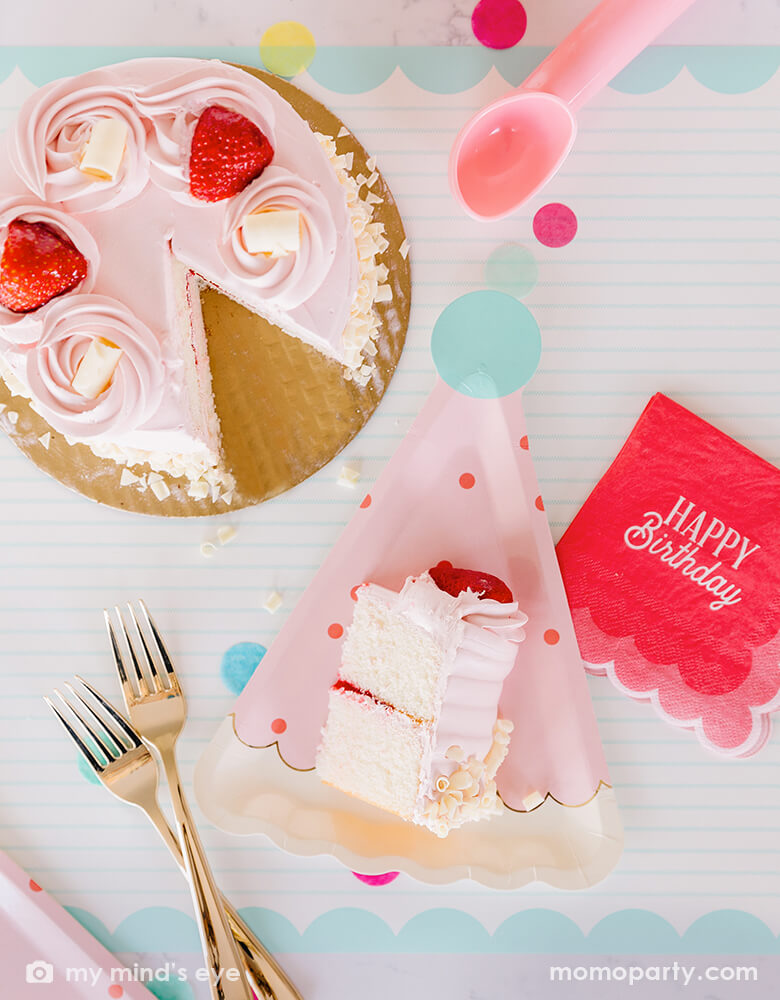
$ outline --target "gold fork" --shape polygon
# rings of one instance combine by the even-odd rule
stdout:
[[[77,682],[92,699],[86,698],[73,684],[65,683],[72,696],[69,701],[58,689],[55,693],[65,712],[49,698],[45,699],[99,780],[116,798],[138,807],[147,815],[182,871],[186,874],[184,859],[179,841],[160,808],[157,798],[159,769],[156,761],[136,730],[95,688],[82,678],[76,677]],[[268,983],[267,968],[276,961],[264,962],[268,954],[228,901],[222,899],[252,985],[258,1000],[275,1000],[275,994]],[[276,994],[277,1000],[302,1000],[292,986],[289,992]],[[70,716],[77,720],[76,726]]]

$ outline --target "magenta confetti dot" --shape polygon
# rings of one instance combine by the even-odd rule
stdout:
[[[366,875],[355,872],[352,873],[356,878],[367,885],[378,886],[383,886],[392,882],[398,877],[399,872],[390,872],[374,875]]]
[[[494,49],[506,49],[518,43],[524,36],[527,25],[527,14],[522,4],[517,0],[480,0],[473,11],[471,20],[473,33],[478,41],[485,46]]]
[[[543,245],[553,248],[565,246],[573,240],[577,232],[577,219],[573,211],[567,206],[560,203],[549,203],[538,210],[533,219],[533,230],[536,237]]]

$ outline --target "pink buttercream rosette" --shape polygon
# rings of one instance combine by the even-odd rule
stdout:
[[[77,287],[64,295],[53,299],[33,312],[25,313],[13,312],[0,304],[0,339],[15,345],[32,345],[39,339],[43,321],[49,309],[63,298],[69,300],[74,294],[90,292],[96,277],[100,256],[96,242],[86,228],[70,216],[50,206],[37,202],[33,199],[17,199],[0,201],[0,255],[6,238],[9,225],[19,219],[32,223],[42,222],[69,239],[87,261],[87,276]]]
[[[101,295],[81,295],[74,299],[59,301],[47,312],[39,342],[27,352],[26,374],[36,408],[56,431],[82,439],[95,437],[112,432],[128,432],[142,426],[156,411],[162,398],[165,377],[163,361],[157,337],[120,302]],[[110,341],[123,352],[109,386],[95,399],[84,398],[72,389],[71,384],[78,367],[92,340],[97,338]]]
[[[150,123],[147,147],[152,181],[178,199],[192,203],[205,204],[192,198],[189,189],[189,162],[192,139],[198,119],[206,108],[217,105],[242,115],[257,126],[275,149],[274,127],[275,119],[274,110],[261,85],[257,85],[247,73],[233,70],[214,60],[204,67],[190,70],[176,77],[138,89],[134,96],[139,111]]]
[[[111,209],[136,197],[148,182],[149,169],[146,151],[146,129],[128,91],[115,87],[98,71],[83,78],[86,84],[74,93],[72,80],[57,81],[39,90],[27,100],[19,115],[9,143],[10,160],[21,180],[42,200],[59,203],[70,212],[79,213]],[[125,151],[116,178],[109,180],[97,179],[79,170],[80,157],[95,123],[102,118],[121,119],[128,127]]]
[[[219,252],[227,268],[235,275],[252,285],[255,290],[271,298],[280,309],[291,309],[308,300],[322,284],[335,258],[338,235],[326,198],[317,186],[295,175],[285,168],[271,165],[239,195],[232,200],[226,212]],[[243,241],[241,229],[244,220],[250,213],[280,209],[298,209],[301,220],[301,240],[299,251],[277,258],[248,252]]]

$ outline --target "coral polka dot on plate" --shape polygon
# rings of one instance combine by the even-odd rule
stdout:
[[[471,22],[474,35],[480,43],[489,48],[500,49],[509,48],[521,40],[525,33],[527,25],[527,14],[522,4],[517,0],[479,0],[472,14]]]
[[[369,507],[372,503],[372,499],[371,494],[366,494],[366,495],[360,505],[361,509],[365,509]]]
[[[545,508],[543,500],[541,496],[537,496],[535,500],[535,504],[536,508],[540,511],[544,511]]]
[[[118,984],[112,984],[108,989],[108,995],[115,1000],[119,1000],[123,997],[124,993],[123,987]]]
[[[274,24],[265,31],[260,42],[260,54],[262,62],[270,72],[283,77],[290,78],[304,71],[313,61],[316,51],[316,43],[311,31],[302,24],[295,21],[282,21]]]
[[[560,203],[549,203],[538,210],[533,219],[533,232],[541,244],[553,248],[558,248],[566,245],[574,239],[578,227],[576,215],[568,206]]]
[[[336,639],[340,638],[343,634],[344,630],[342,625],[338,623],[332,623],[327,630],[329,637]]]
[[[350,592],[351,599],[356,602],[357,596],[359,589],[365,584],[361,583],[353,587]]]
[[[544,634],[544,641],[549,645],[555,645],[560,641],[560,636],[557,630],[553,629],[547,629]]]
[[[271,725],[271,729],[274,734],[280,735],[284,733],[287,728],[287,724],[285,720],[281,718],[277,718],[272,721]]]
[[[464,489],[468,490],[473,488],[476,482],[475,476],[471,473],[466,472],[459,477],[459,485]]]
[[[29,886],[30,890],[37,893],[42,891],[42,889],[33,879],[29,879]]]
[[[519,444],[521,449],[525,450],[529,450],[529,440],[528,436],[523,436],[520,440]]]
[[[366,875],[355,872],[352,873],[356,878],[367,885],[378,886],[384,886],[394,881],[399,876],[399,872],[395,871],[376,875]]]

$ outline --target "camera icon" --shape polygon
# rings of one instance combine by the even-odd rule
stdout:
[[[42,960],[37,960],[26,965],[26,982],[37,984],[48,984],[53,982],[54,976],[54,969],[51,964]]]

